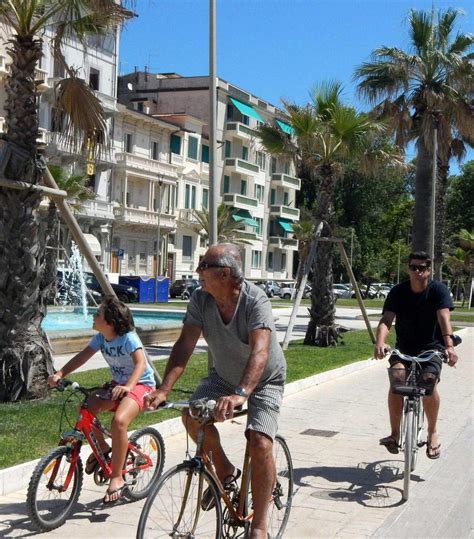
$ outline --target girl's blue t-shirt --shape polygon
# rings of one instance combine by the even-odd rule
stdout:
[[[140,339],[136,333],[132,331],[117,337],[108,342],[100,332],[94,335],[89,343],[89,347],[97,351],[100,350],[109,366],[112,376],[113,381],[120,385],[125,385],[134,369],[134,363],[130,355],[136,350],[144,347]],[[145,370],[137,383],[153,387],[155,387],[155,382],[153,370],[147,360]]]

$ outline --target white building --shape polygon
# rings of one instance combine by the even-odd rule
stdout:
[[[298,241],[292,237],[292,223],[299,219],[299,211],[295,206],[295,195],[302,182],[292,174],[292,166],[266,154],[258,141],[256,129],[261,122],[275,123],[286,133],[291,134],[291,128],[285,122],[282,112],[269,103],[220,79],[218,85],[217,138],[219,147],[217,159],[219,192],[224,203],[239,210],[238,218],[245,220],[247,234],[252,244],[242,249],[245,277],[252,279],[291,279],[293,275],[293,253],[298,247]],[[186,189],[193,189],[193,181],[189,173],[193,173],[196,193],[194,200],[198,201],[199,183],[202,189],[201,206],[206,186],[201,153],[201,164],[199,150],[208,135],[209,90],[207,77],[181,77],[175,74],[154,74],[144,71],[119,77],[119,100],[128,107],[143,111],[150,115],[176,122],[178,118],[200,118],[201,129],[196,125],[181,123],[185,131],[172,134],[170,140],[171,162],[186,162],[179,188],[178,209],[187,209]],[[180,223],[177,232],[178,241],[172,246],[176,256],[175,277],[191,276],[193,267],[204,248],[202,242],[191,243]],[[192,262],[186,268],[189,258]],[[186,257],[182,253],[184,248]]]

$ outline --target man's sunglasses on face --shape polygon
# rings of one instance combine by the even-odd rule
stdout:
[[[408,266],[411,271],[416,271],[421,273],[425,272],[428,268],[428,266],[424,265],[409,264]]]
[[[211,263],[205,261],[201,261],[197,266],[196,271],[201,271],[205,270],[209,268],[223,268],[228,266],[226,266],[221,264]]]

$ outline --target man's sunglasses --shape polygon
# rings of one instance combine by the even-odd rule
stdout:
[[[417,271],[422,273],[426,271],[428,268],[428,266],[424,265],[409,264],[408,266],[411,271]]]
[[[200,261],[196,268],[197,271],[205,270],[209,268],[220,268],[229,267],[221,264],[211,263],[204,261]]]

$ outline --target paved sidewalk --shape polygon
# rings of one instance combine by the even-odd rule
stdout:
[[[280,432],[287,438],[293,456],[295,472],[295,497],[285,539],[320,538],[406,537],[469,538],[472,525],[472,513],[469,509],[473,499],[472,467],[472,436],[471,432],[472,406],[474,329],[462,330],[464,342],[459,349],[461,357],[458,369],[444,368],[441,385],[442,405],[439,424],[442,454],[438,461],[428,460],[422,452],[413,481],[411,498],[407,504],[401,504],[402,471],[403,465],[402,455],[391,455],[378,445],[378,438],[388,433],[388,419],[385,403],[387,383],[385,362],[375,362],[367,368],[286,397],[284,403]],[[86,476],[77,511],[65,525],[49,535],[76,538],[133,538],[143,502],[121,504],[105,508],[100,502],[105,490],[95,486],[90,478]],[[0,537],[27,537],[35,534],[25,516],[25,489],[0,498]],[[235,462],[239,462],[243,444],[243,426],[229,423],[220,427],[225,447]],[[184,457],[185,435],[180,434],[166,438],[167,457],[165,467],[173,466]]]

